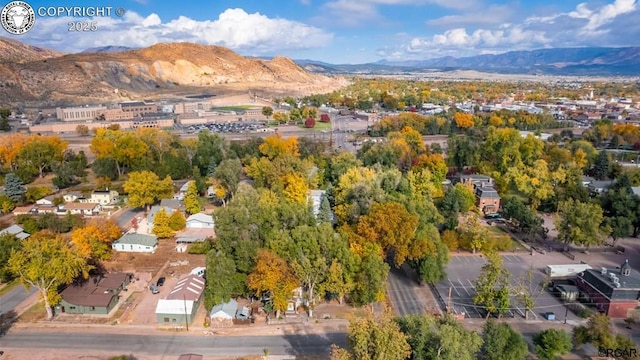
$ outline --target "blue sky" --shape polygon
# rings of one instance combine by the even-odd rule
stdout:
[[[297,59],[311,59],[333,63],[362,63],[383,60],[410,60],[449,56],[468,56],[477,54],[560,47],[597,46],[640,46],[640,7],[637,0],[595,0],[586,2],[570,0],[400,0],[222,0],[204,1],[118,0],[81,2],[75,1],[27,1],[33,8],[55,6],[101,6],[122,7],[128,10],[123,17],[97,18],[37,17],[35,27],[25,34],[11,37],[25,42],[66,52],[77,52],[91,47],[111,45],[142,47],[161,42],[187,41],[205,44],[226,46],[243,55],[252,56],[284,55]],[[99,29],[94,32],[68,32],[68,22],[75,20],[95,20]]]

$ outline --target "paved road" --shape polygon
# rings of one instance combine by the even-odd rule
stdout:
[[[178,334],[168,335],[146,335],[114,334],[54,332],[34,332],[12,331],[3,337],[1,343],[6,355],[11,355],[11,348],[26,349],[64,349],[76,351],[83,350],[122,352],[124,353],[175,356],[185,353],[195,353],[207,356],[233,356],[264,355],[264,349],[268,349],[271,355],[304,355],[326,354],[330,353],[332,343],[344,347],[346,343],[346,333],[332,333],[320,335],[298,334],[275,336],[239,336],[235,337],[197,336],[187,336]]]
[[[128,230],[131,226],[131,220],[141,212],[140,209],[135,209],[127,208],[122,211],[122,212],[118,214],[115,220],[116,224],[123,230]]]
[[[13,310],[20,304],[30,295],[36,290],[32,287],[28,292],[22,285],[18,285],[13,287],[10,291],[0,297],[0,315],[8,312]]]
[[[397,315],[402,316],[413,314],[418,314],[425,313],[426,304],[426,300],[420,297],[414,289],[419,286],[415,281],[411,279],[400,269],[393,267],[389,273],[388,284],[388,288],[387,292],[390,298],[393,307]]]

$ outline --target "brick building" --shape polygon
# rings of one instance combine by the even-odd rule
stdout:
[[[578,275],[576,284],[582,296],[595,305],[598,310],[603,312],[612,318],[628,318],[640,305],[640,273],[631,267],[628,260],[617,269],[610,270],[603,268],[599,270],[595,269],[589,269]]]

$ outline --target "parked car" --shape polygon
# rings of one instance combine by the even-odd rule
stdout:
[[[159,293],[159,289],[158,288],[155,284],[151,284],[150,289],[150,290],[152,293],[153,294],[157,294]]]
[[[163,286],[166,280],[166,278],[164,277],[160,277],[157,281],[156,286],[158,287]]]

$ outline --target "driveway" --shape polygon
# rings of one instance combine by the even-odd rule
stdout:
[[[35,292],[35,288],[32,287],[27,291],[24,286],[18,284],[6,293],[0,297],[0,315],[13,311],[24,301],[32,294]]]

